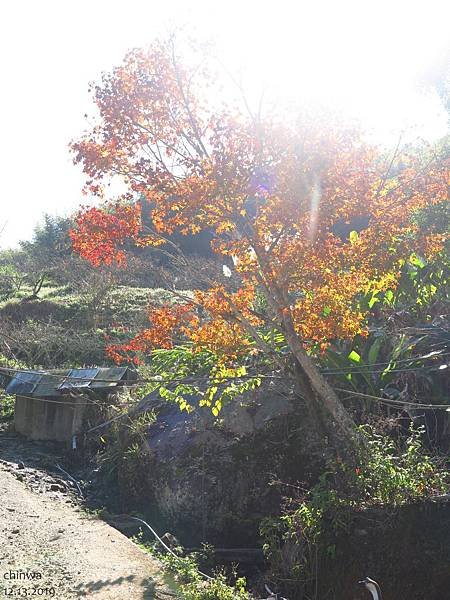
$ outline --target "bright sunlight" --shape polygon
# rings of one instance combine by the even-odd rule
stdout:
[[[180,0],[160,5],[147,0],[79,2],[69,6],[50,0],[3,4],[0,9],[2,33],[0,40],[6,93],[0,99],[3,120],[1,160],[6,176],[2,183],[3,212],[0,222],[0,245],[16,244],[23,235],[28,236],[43,210],[61,212],[61,197],[67,207],[76,208],[82,177],[72,167],[66,144],[84,125],[83,112],[89,112],[88,82],[98,78],[102,70],[109,70],[130,48],[146,45],[157,36],[179,28],[195,39],[212,42],[224,67],[238,77],[255,107],[264,91],[265,103],[309,102],[330,104],[352,117],[358,118],[377,143],[395,145],[401,132],[404,139],[420,136],[434,140],[446,130],[446,114],[435,90],[435,81],[444,79],[448,60],[449,3],[439,0],[428,2],[300,2],[232,1],[223,3],[195,0],[188,5]],[[18,158],[22,152],[24,140],[32,141],[33,161],[27,161],[27,177],[23,178],[23,164]],[[56,125],[50,132],[46,125],[51,122]]]

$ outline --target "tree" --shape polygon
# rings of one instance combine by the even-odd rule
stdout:
[[[340,451],[357,442],[353,421],[331,387],[315,366],[314,355],[324,350],[333,338],[350,338],[366,332],[367,307],[360,298],[367,293],[394,286],[400,265],[413,252],[430,255],[442,248],[443,234],[424,234],[411,218],[420,208],[447,200],[445,164],[431,149],[417,153],[398,150],[388,158],[365,142],[362,132],[327,113],[268,114],[252,113],[246,101],[242,110],[233,105],[218,108],[206,100],[214,78],[203,61],[198,65],[181,64],[172,39],[154,44],[148,51],[136,50],[128,54],[122,64],[105,75],[93,91],[100,118],[92,131],[71,145],[75,162],[83,165],[89,191],[101,197],[108,177],[119,175],[127,182],[130,192],[115,203],[81,210],[71,236],[75,250],[94,264],[124,260],[123,246],[131,240],[140,245],[162,245],[171,233],[193,234],[206,230],[212,234],[212,249],[226,260],[223,277],[209,281],[209,288],[183,298],[180,304],[152,308],[149,327],[123,347],[111,349],[117,359],[156,347],[169,348],[182,336],[191,343],[193,352],[206,349],[214,353],[219,363],[230,365],[249,352],[267,359],[288,376],[294,378],[314,414]],[[141,200],[146,199],[154,228],[142,227]]]
[[[3,252],[0,256],[0,300],[2,301],[7,300],[14,296],[21,288],[25,278],[24,274],[16,269],[13,264],[6,262],[11,255],[12,254]],[[4,265],[4,256],[6,260]]]
[[[48,258],[63,258],[69,256],[71,252],[70,243],[68,243],[68,233],[73,225],[71,218],[55,216],[45,213],[43,216],[42,223],[38,224],[34,229],[31,241],[25,241],[19,242],[22,250],[31,254],[39,253]]]
[[[11,263],[22,273],[23,281],[32,287],[31,298],[37,298],[44,283],[50,279],[56,280],[59,273],[67,271],[62,265],[71,255],[72,251],[68,234],[73,225],[72,219],[44,214],[42,223],[34,228],[32,239],[20,242],[20,250],[14,252],[11,256]]]

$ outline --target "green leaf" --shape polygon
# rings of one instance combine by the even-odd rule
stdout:
[[[369,365],[370,365],[374,364],[377,360],[382,341],[382,337],[377,337],[371,346],[368,352],[368,361]]]
[[[385,302],[386,300],[388,304],[391,304],[394,298],[394,294],[392,290],[391,291],[390,289],[386,291],[384,295],[385,299]]]
[[[358,232],[353,230],[353,231],[350,232],[349,237],[350,242],[352,245],[356,243],[358,241],[359,237]]]
[[[425,261],[420,257],[415,254],[412,254],[409,259],[409,262],[413,265],[421,269],[425,267],[426,265]]]
[[[354,350],[353,350],[349,353],[348,358],[350,361],[358,363],[361,362],[361,356]]]
[[[373,295],[370,300],[369,299],[368,305],[370,309],[373,307],[376,302],[379,302],[379,298],[375,295]]]

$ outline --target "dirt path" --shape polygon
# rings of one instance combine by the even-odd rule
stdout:
[[[164,583],[159,563],[147,555],[122,534],[98,519],[89,517],[67,495],[63,494],[57,483],[47,483],[47,492],[39,483],[39,476],[45,481],[45,472],[33,472],[34,488],[26,484],[26,465],[1,462],[0,467],[0,598],[50,598],[65,599],[91,597],[100,600],[138,599],[173,600],[177,595]]]

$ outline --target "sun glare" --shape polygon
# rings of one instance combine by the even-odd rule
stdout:
[[[240,80],[256,107],[264,89],[264,103],[298,103],[327,104],[359,120],[375,142],[395,145],[401,132],[404,140],[419,137],[435,140],[447,133],[448,118],[431,83],[442,82],[448,74],[450,5],[445,0],[379,2],[278,0],[229,0],[225,2],[171,0],[164,4],[141,0],[81,0],[77,3],[58,3],[51,0],[21,3],[2,3],[3,34],[0,43],[4,64],[5,93],[0,101],[4,121],[1,163],[8,176],[3,183],[4,213],[0,222],[0,244],[9,245],[30,234],[43,212],[65,212],[76,208],[80,202],[81,176],[71,163],[66,144],[86,127],[83,114],[92,110],[87,84],[118,64],[129,48],[144,47],[157,37],[166,37],[170,30],[179,29],[199,41],[212,40],[225,67]],[[27,164],[27,179],[23,179],[22,153],[24,139],[33,140],[40,149]]]
[[[351,117],[358,118],[374,140],[383,143],[395,143],[401,133],[405,138],[422,137],[433,140],[445,132],[448,117],[434,89],[428,86],[430,72],[440,67],[442,79],[448,74],[450,45],[447,28],[450,12],[444,3],[389,3],[383,1],[376,3],[347,2],[331,3],[288,3],[272,4],[268,10],[261,9],[257,15],[246,9],[241,9],[242,20],[238,18],[231,38],[229,24],[225,20],[217,34],[223,55],[242,71],[251,94],[263,88],[277,99],[312,103],[329,104]]]

